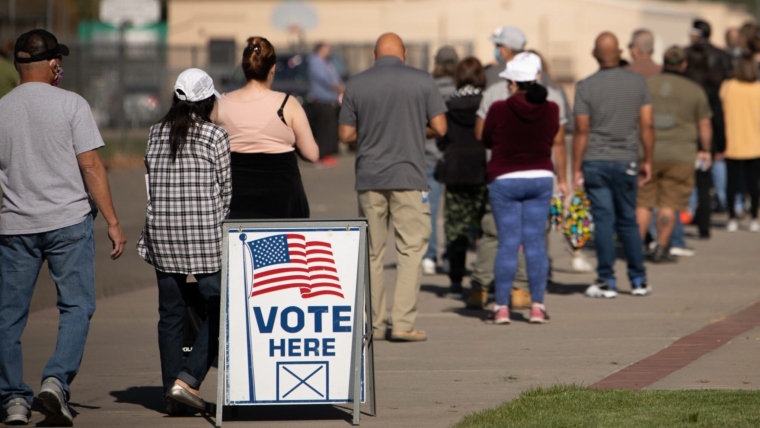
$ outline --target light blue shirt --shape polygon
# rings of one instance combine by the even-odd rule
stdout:
[[[310,100],[321,103],[338,104],[339,94],[332,88],[337,84],[341,83],[340,77],[334,66],[328,61],[315,54],[311,54],[308,61],[310,90],[308,95]]]

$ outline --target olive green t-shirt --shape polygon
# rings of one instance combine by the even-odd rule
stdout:
[[[648,84],[653,101],[655,138],[654,162],[694,162],[698,146],[698,120],[712,118],[712,112],[705,92],[698,84],[683,76],[667,72],[648,79]]]
[[[15,88],[19,83],[19,76],[12,62],[0,56],[0,99]]]

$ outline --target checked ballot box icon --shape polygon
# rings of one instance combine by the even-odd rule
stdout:
[[[319,362],[277,362],[277,400],[285,402],[314,402],[329,401],[329,362],[325,361]]]

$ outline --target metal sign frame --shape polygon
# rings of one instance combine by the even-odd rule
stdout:
[[[220,320],[216,417],[216,427],[222,426],[226,394],[227,328],[228,323],[227,302],[229,276],[229,241],[231,232],[258,232],[274,229],[333,230],[349,230],[358,228],[360,233],[356,290],[355,294],[351,367],[353,379],[353,425],[360,425],[362,383],[363,379],[362,366],[366,371],[365,397],[370,407],[368,415],[376,416],[375,382],[374,375],[374,350],[372,337],[371,302],[368,242],[368,225],[366,219],[321,219],[319,220],[228,220],[223,223],[222,271]],[[366,355],[366,361],[362,364],[362,354]],[[291,404],[281,404],[286,406]]]

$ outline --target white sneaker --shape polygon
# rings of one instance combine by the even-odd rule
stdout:
[[[431,259],[425,258],[422,262],[422,270],[424,275],[432,275],[436,274],[436,265],[435,261]]]
[[[596,298],[608,298],[606,299],[614,298],[618,295],[615,289],[605,282],[601,281],[597,281],[586,289],[585,294],[587,297]]]
[[[759,220],[752,220],[752,221],[749,228],[750,232],[760,232],[760,222],[757,221]]]
[[[686,247],[671,247],[670,250],[670,255],[672,256],[683,257],[690,257],[695,256],[696,252],[694,249]]]
[[[573,271],[582,273],[593,272],[594,268],[586,259],[580,256],[578,256],[573,258],[571,263]]]
[[[738,231],[739,228],[738,223],[737,221],[732,219],[727,223],[726,231],[729,232],[734,232]]]

